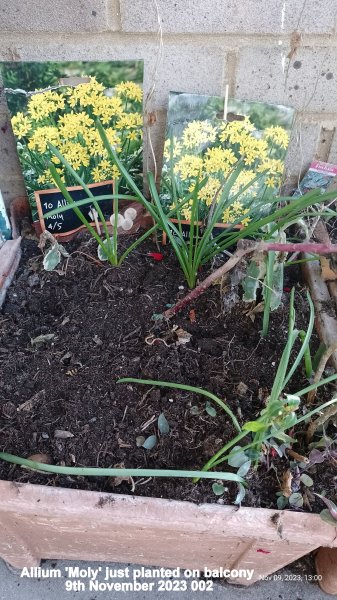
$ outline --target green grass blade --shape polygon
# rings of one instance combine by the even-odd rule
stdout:
[[[314,306],[309,292],[307,292],[307,297],[310,309],[309,322],[305,336],[300,350],[290,370],[285,379],[284,384],[285,386],[289,381],[298,367],[309,345],[314,325]]]
[[[323,385],[325,385],[337,379],[337,374],[334,374],[322,380],[317,383],[311,385],[295,393],[296,396],[300,397],[314,390]]]
[[[263,290],[264,304],[263,318],[262,337],[266,337],[268,333],[270,316],[271,308],[271,304],[273,289],[272,290],[273,282],[273,277],[276,254],[275,252],[269,252],[267,256],[267,267],[265,279],[265,285]]]
[[[87,195],[92,198],[92,203],[98,214],[99,219],[101,222],[106,240],[106,246],[103,244],[102,248],[109,259],[113,254],[113,250],[111,244],[110,237],[107,226],[106,220],[100,207],[93,194],[84,181],[72,167],[69,163],[59,151],[56,147],[49,143],[48,146],[50,150],[61,162],[66,169],[75,179],[80,185]],[[57,173],[56,169],[54,169],[54,173]]]
[[[45,464],[20,457],[4,452],[0,452],[0,459],[13,464],[29,467],[31,469],[41,471],[48,473],[76,476],[109,477],[160,477],[189,478],[193,479],[196,477],[206,479],[215,479],[245,483],[243,478],[234,473],[219,472],[213,473],[200,471],[178,470],[144,469],[99,468],[97,467],[71,467]]]
[[[52,176],[57,186],[65,199],[71,207],[82,223],[96,240],[99,245],[104,248],[102,240],[95,230],[87,220],[82,213],[77,207],[76,203],[71,196],[68,191],[59,174],[56,170],[55,166],[51,164],[49,168]]]
[[[135,383],[162,387],[166,387],[174,389],[179,389],[187,391],[205,396],[213,401],[223,409],[231,419],[233,424],[237,431],[241,432],[241,428],[234,414],[224,402],[212,393],[197,387],[181,384],[173,382],[169,382],[150,380],[145,380],[134,378],[122,378],[117,381],[117,383]]]

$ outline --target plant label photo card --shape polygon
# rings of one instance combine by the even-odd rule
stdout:
[[[211,211],[215,211],[221,197],[223,209],[216,224],[220,227],[236,226],[241,227],[248,225],[254,212],[254,218],[269,211],[274,198],[279,194],[283,175],[285,158],[292,126],[294,110],[289,107],[255,102],[201,95],[170,92],[166,136],[160,194],[161,200],[168,212],[177,207],[177,216],[171,220],[190,223],[194,194],[199,198],[197,222],[205,223]]]
[[[79,209],[83,215],[93,226],[97,226],[97,217],[91,204],[87,202],[88,194],[78,182],[78,175],[93,196],[99,200],[99,205],[105,220],[108,221],[112,213],[114,182],[118,181],[118,193],[124,197],[122,209],[131,204],[126,197],[131,194],[127,183],[110,160],[96,125],[98,119],[104,128],[107,140],[115,149],[123,163],[138,185],[142,185],[143,175],[142,130],[143,125],[142,104],[143,61],[97,62],[74,62],[30,62],[1,63],[1,72],[13,130],[17,143],[17,149],[34,221],[37,231],[46,230],[57,236],[68,236],[83,227],[81,219],[73,210],[54,212],[68,204],[57,184],[57,180],[63,183],[73,200],[84,200]],[[54,211],[52,216],[44,219],[44,214]]]

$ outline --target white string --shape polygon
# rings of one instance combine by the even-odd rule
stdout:
[[[161,17],[157,0],[153,0],[155,6],[158,26],[157,34],[158,46],[157,56],[152,77],[152,84],[145,99],[144,106],[144,115],[146,118],[152,113],[152,101],[155,94],[158,77],[159,67],[163,57],[163,34],[162,30]],[[149,145],[153,161],[154,169],[154,175],[155,181],[157,180],[158,168],[150,131],[153,124],[151,120],[146,122],[144,129]],[[149,155],[147,154],[146,170],[149,171]]]
[[[227,120],[228,106],[229,85],[227,82],[225,89],[225,94],[224,107],[223,120],[225,121]]]

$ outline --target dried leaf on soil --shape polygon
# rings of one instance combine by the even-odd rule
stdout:
[[[27,412],[31,411],[34,406],[39,402],[45,399],[45,390],[41,390],[38,392],[28,400],[21,404],[17,407],[17,411],[20,412],[22,411]]]
[[[293,476],[289,469],[282,474],[281,483],[281,491],[283,495],[287,498],[289,498],[292,494],[292,489],[291,485],[293,477]]]
[[[179,327],[180,328],[175,329],[174,332],[177,337],[177,339],[175,343],[176,346],[183,345],[189,343],[192,336],[190,333]]]
[[[52,464],[52,462],[50,456],[46,454],[40,453],[38,454],[34,454],[29,456],[28,459],[34,462],[44,464]],[[43,474],[46,474],[46,472],[30,467],[23,465],[22,464],[21,468],[26,470],[33,471]]]
[[[242,396],[246,395],[247,391],[248,391],[248,387],[244,382],[240,382],[237,386],[236,390],[238,394],[238,395]]]
[[[72,438],[75,436],[70,431],[62,430],[55,430],[54,434],[54,438],[61,439],[67,439]]]
[[[118,446],[121,448],[130,448],[133,447],[129,444],[125,442],[120,438],[118,436],[117,443],[118,441]]]
[[[52,333],[50,334],[46,334],[40,335],[32,339],[31,340],[31,345],[37,345],[49,342],[55,339],[56,339],[56,335]]]

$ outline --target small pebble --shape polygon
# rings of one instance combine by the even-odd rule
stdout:
[[[182,285],[177,288],[180,290],[184,290],[184,285],[183,287]]]
[[[49,437],[48,433],[44,432],[42,432],[41,437],[44,439],[49,439]]]
[[[174,399],[170,398],[168,399],[170,403],[173,403],[174,401]]]

